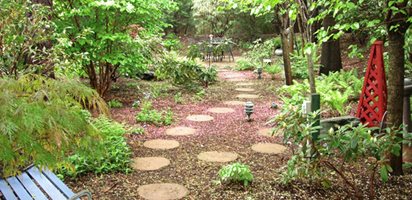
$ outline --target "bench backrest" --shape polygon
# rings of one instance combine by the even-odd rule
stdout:
[[[74,193],[53,173],[47,169],[40,170],[36,167],[32,166],[25,171],[20,175],[11,177],[4,179],[0,179],[0,191],[6,200],[13,200],[17,199],[28,200],[32,199],[39,200],[57,199],[56,200],[68,199],[74,195]]]

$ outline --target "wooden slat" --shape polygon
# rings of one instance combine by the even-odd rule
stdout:
[[[30,194],[35,200],[47,200],[47,198],[34,182],[32,180],[26,172],[23,172],[21,175],[17,176],[17,177],[22,184]]]
[[[6,179],[12,189],[19,199],[29,200],[33,199],[30,195],[26,190],[24,187],[17,178],[13,176]]]
[[[26,171],[29,173],[29,174],[41,187],[51,198],[52,199],[60,200],[63,199],[69,199],[63,195],[48,179],[47,177],[40,172],[38,168],[34,167],[31,168]]]
[[[2,193],[6,200],[17,200],[17,198],[14,194],[12,190],[6,181],[2,179],[0,179],[0,192]]]
[[[43,174],[47,176],[52,183],[69,198],[70,197],[74,196],[74,194],[71,189],[66,186],[56,175],[49,170],[48,169],[44,169],[43,171],[42,169]]]

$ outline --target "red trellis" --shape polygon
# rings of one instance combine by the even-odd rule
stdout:
[[[387,107],[387,90],[385,74],[383,56],[383,41],[377,41],[372,45],[368,62],[368,67],[366,72],[363,86],[362,91],[359,102],[356,116],[360,119],[361,123],[366,124],[370,127],[378,126],[382,119]]]

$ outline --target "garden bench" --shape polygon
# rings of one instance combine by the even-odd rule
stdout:
[[[91,200],[91,193],[85,190],[75,194],[72,190],[67,187],[54,173],[47,169],[40,170],[34,166],[30,166],[19,175],[10,177],[5,179],[0,179],[0,199],[11,200],[15,200],[19,199],[24,200],[29,200],[33,199],[38,200],[46,200],[50,199],[55,200],[60,200],[67,199],[71,200],[80,199],[80,197],[85,196],[90,200]]]

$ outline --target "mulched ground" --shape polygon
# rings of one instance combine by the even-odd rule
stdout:
[[[286,186],[282,185],[278,179],[281,170],[291,155],[289,150],[281,154],[266,154],[254,152],[250,146],[262,142],[281,143],[282,139],[278,137],[270,137],[259,135],[257,130],[267,127],[266,122],[279,111],[270,107],[272,101],[282,105],[270,88],[276,88],[284,83],[280,80],[271,80],[269,76],[265,75],[263,80],[257,80],[256,75],[251,72],[238,72],[255,85],[246,87],[256,89],[254,93],[259,94],[260,98],[252,100],[255,105],[255,112],[252,116],[253,121],[247,123],[242,105],[236,106],[226,105],[222,102],[236,100],[235,96],[241,93],[234,90],[238,82],[227,81],[224,77],[234,72],[219,72],[220,81],[206,90],[206,94],[201,101],[191,99],[188,93],[182,91],[185,100],[183,104],[177,104],[173,99],[173,95],[180,91],[175,88],[169,88],[167,95],[156,98],[153,102],[154,109],[165,109],[169,107],[174,113],[174,122],[171,126],[159,127],[152,125],[143,125],[146,131],[146,135],[128,135],[128,141],[133,151],[134,157],[144,157],[161,156],[170,160],[172,164],[157,171],[136,171],[129,174],[111,174],[99,175],[89,174],[66,182],[76,191],[88,188],[93,194],[94,199],[141,199],[138,194],[137,188],[142,185],[158,183],[177,183],[186,187],[190,193],[183,199],[260,199],[350,199],[339,179],[331,188],[327,189],[313,183],[299,182]],[[237,160],[250,166],[255,178],[252,184],[246,188],[240,185],[232,184],[216,184],[218,170],[225,164],[204,162],[197,158],[198,153],[208,151],[219,151],[236,152],[239,156]],[[131,126],[136,126],[135,117],[138,110],[131,107],[133,101],[142,97],[143,92],[148,85],[160,83],[139,82],[139,89],[125,85],[132,80],[120,80],[110,99],[114,98],[119,99],[125,104],[124,108],[112,109],[112,117],[116,120]],[[412,177],[408,175],[398,179],[394,179],[386,184],[381,183],[377,192],[378,199],[412,199]],[[143,147],[144,142],[153,139],[173,139],[179,141],[180,147],[168,150],[155,150]],[[193,127],[197,130],[195,135],[185,136],[171,136],[165,134],[165,130],[177,126]],[[214,116],[214,120],[209,122],[195,122],[186,120],[187,115],[202,114]],[[208,109],[214,107],[232,107],[236,112],[224,114],[210,113]],[[359,185],[369,180],[359,175]],[[230,65],[230,63],[221,63],[219,67]],[[360,190],[368,191],[366,186]]]

